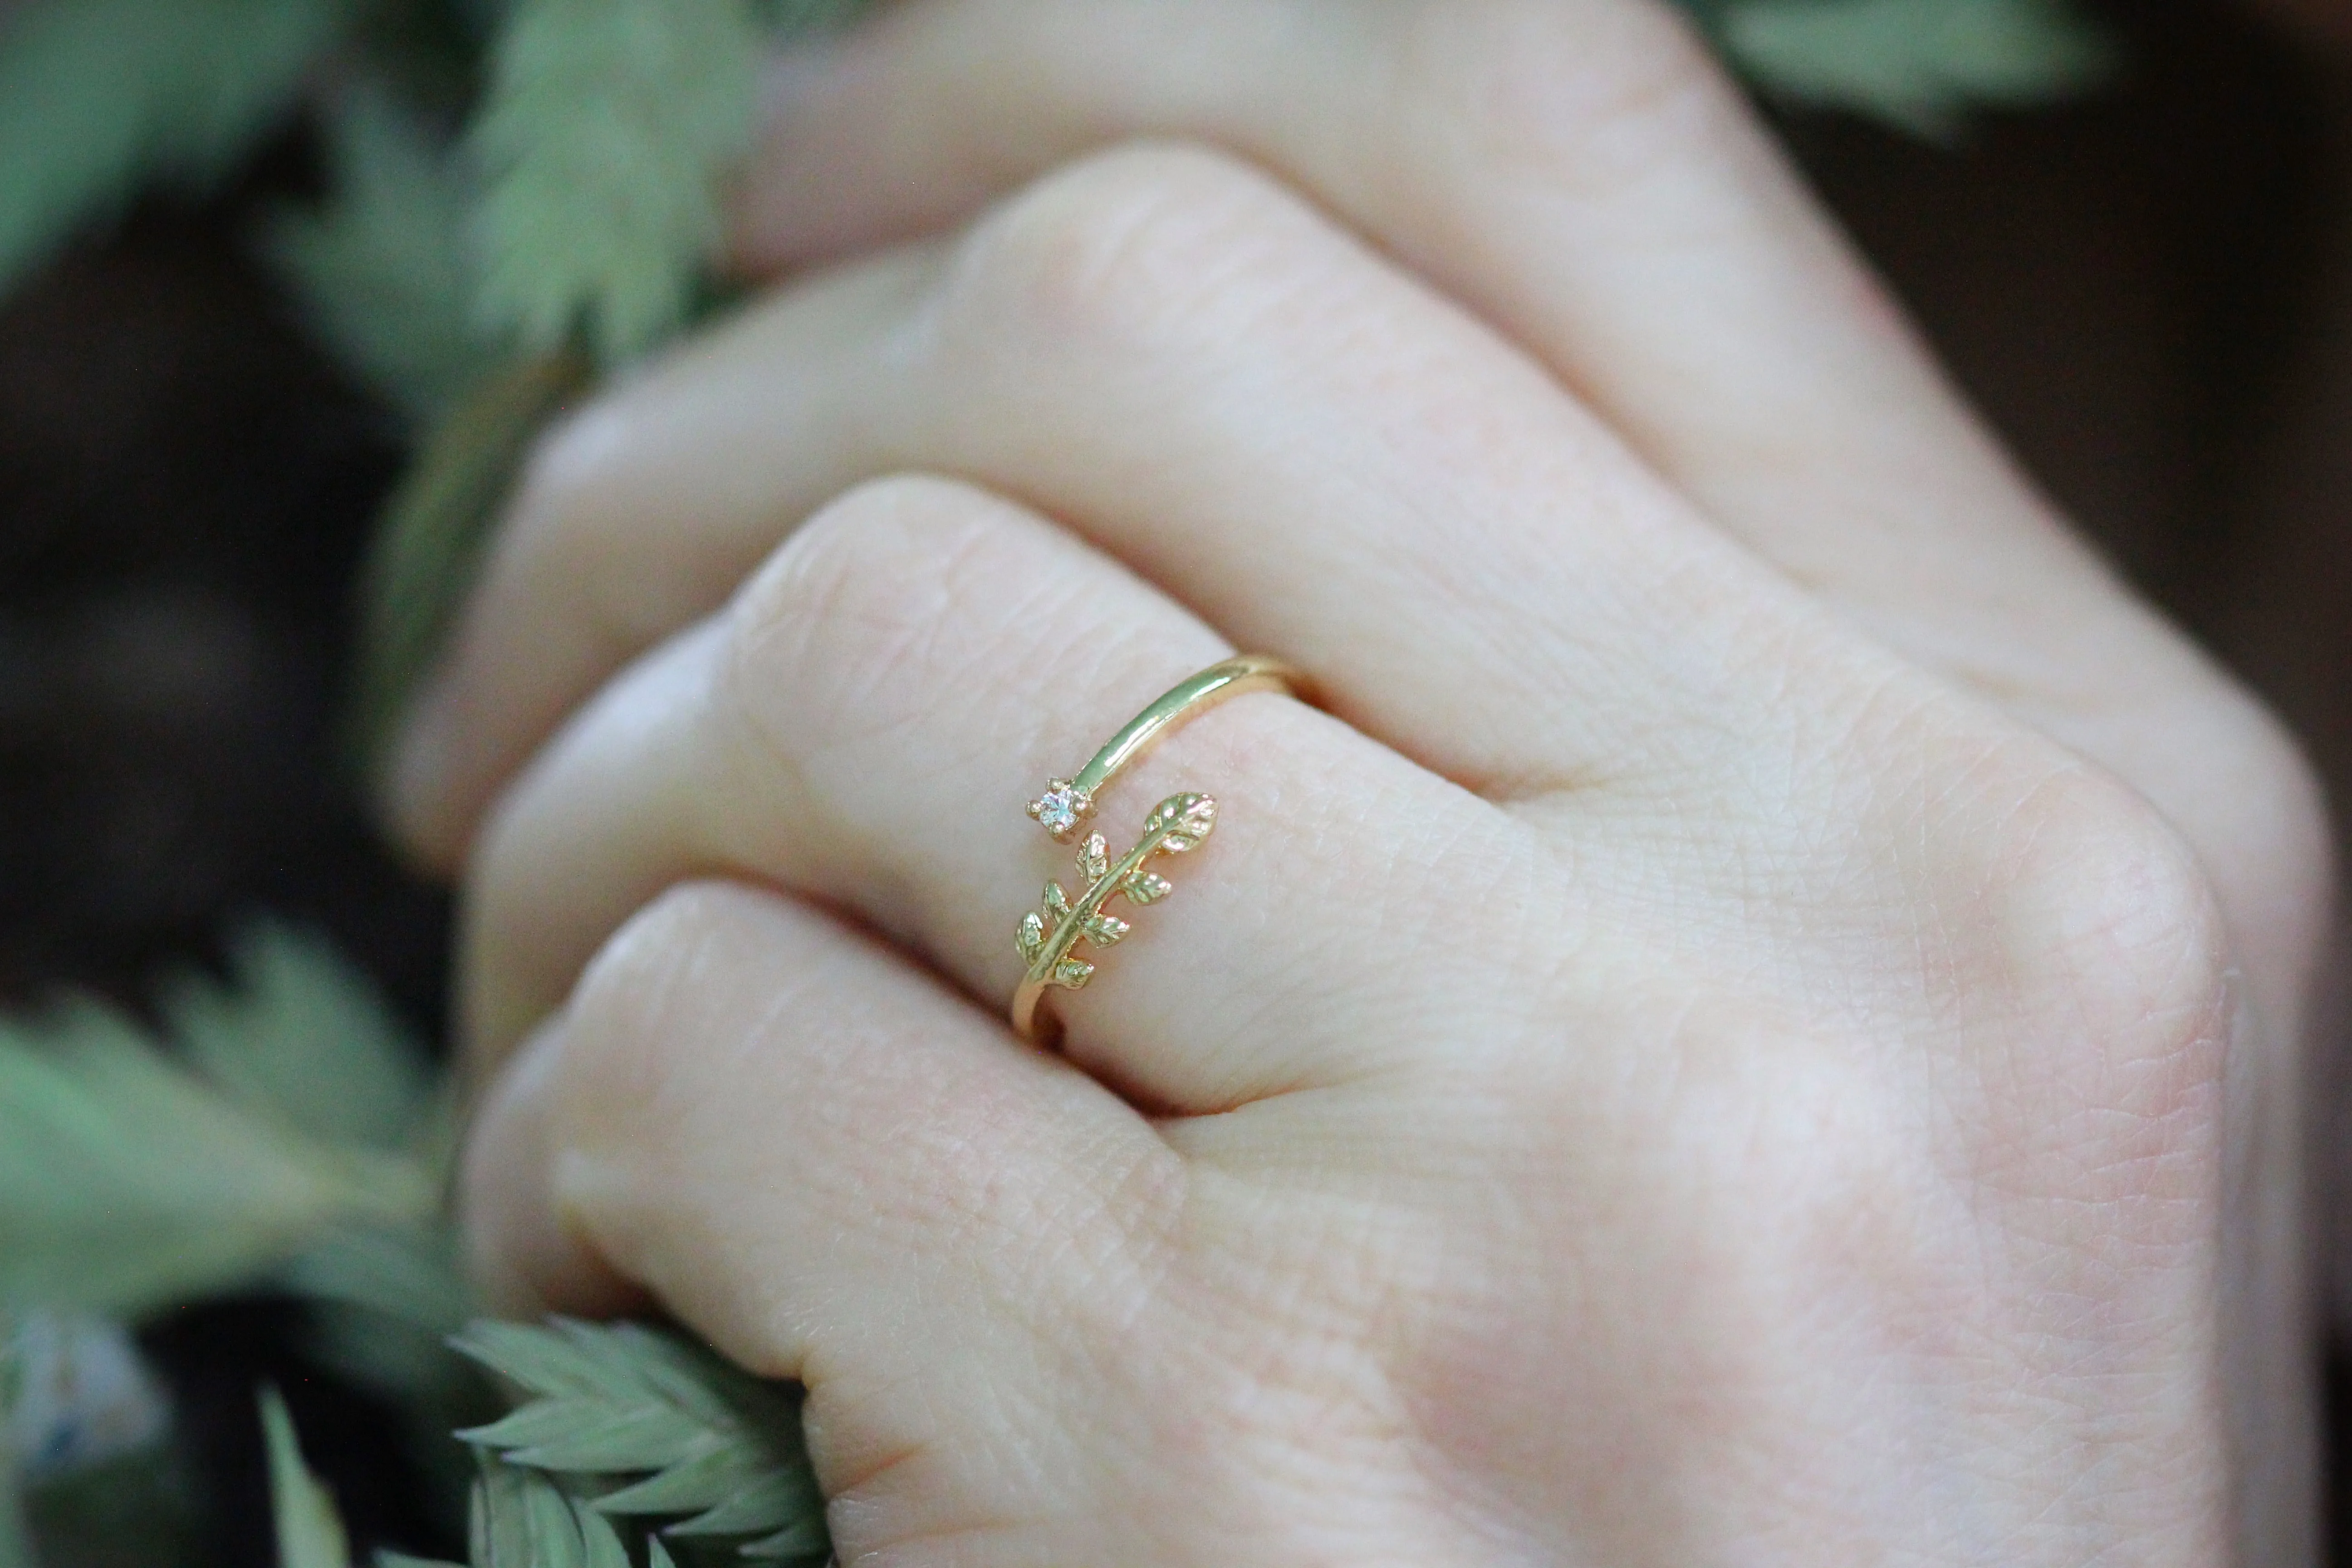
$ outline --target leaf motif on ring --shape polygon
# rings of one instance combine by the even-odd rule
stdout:
[[[1028,970],[1028,983],[1076,990],[1087,984],[1097,970],[1094,963],[1073,956],[1072,950],[1083,942],[1101,950],[1115,945],[1131,931],[1129,922],[1108,913],[1104,905],[1112,898],[1122,896],[1139,907],[1157,903],[1174,889],[1169,880],[1145,868],[1153,858],[1187,852],[1207,838],[1214,827],[1217,805],[1211,796],[1189,792],[1163,799],[1147,818],[1141,838],[1124,857],[1113,864],[1103,835],[1091,834],[1079,849],[1076,862],[1087,883],[1075,902],[1057,880],[1045,883],[1042,910],[1024,916],[1015,941]]]
[[[1146,839],[1159,838],[1153,853],[1176,854],[1187,852],[1207,838],[1213,829],[1217,806],[1213,797],[1197,794],[1184,794],[1164,799],[1145,821],[1144,833]]]
[[[1139,869],[1129,877],[1120,890],[1126,898],[1139,905],[1149,905],[1158,902],[1173,890],[1172,884],[1157,874]]]

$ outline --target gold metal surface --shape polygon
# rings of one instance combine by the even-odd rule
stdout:
[[[1154,858],[1188,852],[1206,840],[1215,826],[1217,803],[1205,794],[1187,793],[1167,797],[1149,815],[1137,845],[1114,862],[1103,834],[1090,834],[1079,850],[1076,862],[1085,889],[1074,900],[1056,880],[1046,883],[1042,910],[1024,915],[1015,941],[1028,970],[1013,1001],[1010,1018],[1015,1030],[1036,1044],[1051,1044],[1059,1026],[1044,1003],[1051,989],[1082,989],[1094,975],[1096,963],[1074,955],[1080,942],[1100,951],[1117,943],[1131,927],[1105,907],[1116,897],[1140,907],[1158,902],[1173,886],[1149,868]],[[1124,727],[1075,776],[1052,780],[1027,811],[1058,842],[1068,843],[1095,811],[1098,792],[1178,725],[1235,696],[1271,689],[1304,697],[1308,689],[1305,677],[1283,661],[1258,655],[1221,661],[1167,691]]]

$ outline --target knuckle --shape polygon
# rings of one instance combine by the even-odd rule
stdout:
[[[679,985],[746,896],[744,890],[718,881],[690,881],[674,885],[639,909],[608,938],[582,973],[571,1007],[573,1024],[617,1025],[625,1031],[650,1022],[667,1011]]]
[[[2241,998],[2234,956],[2218,901],[2197,855],[2157,809],[2126,785],[2086,763],[2057,767],[2015,789],[2001,827],[1988,843],[1978,910],[1997,970],[1983,978],[1997,1048],[1987,1063],[1984,1145],[2005,1168],[1994,1183],[2036,1189],[2054,1182],[2079,1196],[2116,1203],[2165,1194],[2201,1194],[2219,1156],[2223,1074],[2234,1045]]]
[[[950,353],[962,341],[1003,343],[1008,322],[1034,342],[1130,348],[1160,341],[1173,330],[1190,331],[1204,302],[1233,292],[1244,279],[1265,280],[1310,216],[1267,177],[1231,156],[1188,143],[1132,143],[1076,161],[1039,181],[988,215],[965,237],[946,273],[943,318]]]
[[[2032,989],[2053,989],[2095,1037],[2121,1040],[2146,1029],[2206,1031],[2228,978],[2228,944],[2216,902],[2199,860],[2178,833],[2143,797],[2109,775],[2084,765],[2055,771],[2025,791],[2003,835],[2013,850],[1996,906],[2002,922],[2011,928],[2011,951],[2023,956],[2021,981]]]
[[[1008,503],[961,482],[919,474],[872,480],[846,493],[812,517],[740,591],[726,613],[725,648],[719,663],[718,709],[769,754],[795,734],[820,733],[836,741],[916,720],[909,705],[941,684],[940,667],[969,616],[958,611],[997,575],[986,563],[1017,516]]]
[[[711,966],[724,962],[730,941],[763,897],[743,887],[711,879],[676,884],[646,904],[607,939],[580,976],[565,1015],[566,1076],[572,1090],[601,1103],[641,1106],[657,1102],[681,1057],[675,1047],[678,1019],[691,1016]]]

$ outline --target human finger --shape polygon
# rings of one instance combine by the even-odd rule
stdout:
[[[844,1535],[853,1541],[966,1527],[1013,1535],[1082,1507],[1089,1438],[1110,1445],[1086,1415],[1119,1409],[1085,1397],[1105,1372],[1099,1357],[1144,1300],[1182,1177],[1182,1162],[1139,1117],[1079,1072],[1022,1044],[920,968],[823,914],[752,888],[707,881],[673,889],[632,921],[600,956],[563,1015],[490,1097],[472,1133],[465,1199],[470,1250],[513,1297],[571,1311],[606,1310],[623,1292],[647,1293],[752,1371],[806,1383],[813,1457]],[[1027,1464],[1041,1450],[1067,1451],[1070,1464]]]
[[[802,516],[865,477],[910,469],[966,474],[1063,520],[1247,646],[1277,649],[1316,670],[1341,717],[1449,777],[1497,795],[1536,792],[1601,758],[1621,763],[1705,732],[1660,710],[1558,699],[1592,685],[1581,672],[1634,656],[1685,666],[1685,688],[1750,656],[1717,608],[1750,596],[1788,606],[1800,597],[1714,531],[1537,366],[1250,169],[1194,149],[1119,151],[1058,173],[998,210],[950,250],[893,258],[783,296],[575,423],[538,463],[400,773],[400,813],[413,838],[453,858],[499,782],[631,646],[712,606]]]
[[[907,478],[867,486],[811,521],[727,612],[625,672],[553,744],[502,804],[468,874],[461,997],[469,1041],[491,1060],[566,994],[583,962],[635,908],[673,882],[708,872],[758,879],[846,910],[932,961],[975,996],[1001,1008],[1027,967],[1013,934],[1050,877],[1076,901],[1102,873],[1080,871],[1018,809],[1050,775],[1067,774],[1154,694],[1230,651],[1211,630],[1150,587],[1044,521],[965,486]],[[1212,1110],[1378,1068],[1369,1023],[1407,1006],[1462,1016],[1479,1005],[1447,984],[1475,966],[1445,961],[1495,937],[1472,921],[1403,940],[1382,913],[1382,890],[1401,865],[1475,862],[1529,874],[1527,836],[1499,812],[1337,722],[1291,701],[1255,697],[1192,721],[1110,788],[1097,822],[1116,859],[1157,799],[1191,791],[1216,801],[1213,844],[1166,871],[1177,892],[1167,903],[1106,902],[1111,927],[1076,956],[1107,970],[1103,983],[1060,995],[1073,1058],[1142,1103]],[[1306,961],[1303,952],[1349,953],[1347,963]]]

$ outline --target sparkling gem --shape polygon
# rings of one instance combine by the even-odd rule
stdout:
[[[1047,790],[1032,807],[1032,814],[1047,831],[1058,839],[1075,830],[1084,814],[1087,802],[1077,791],[1066,785],[1057,785]]]

